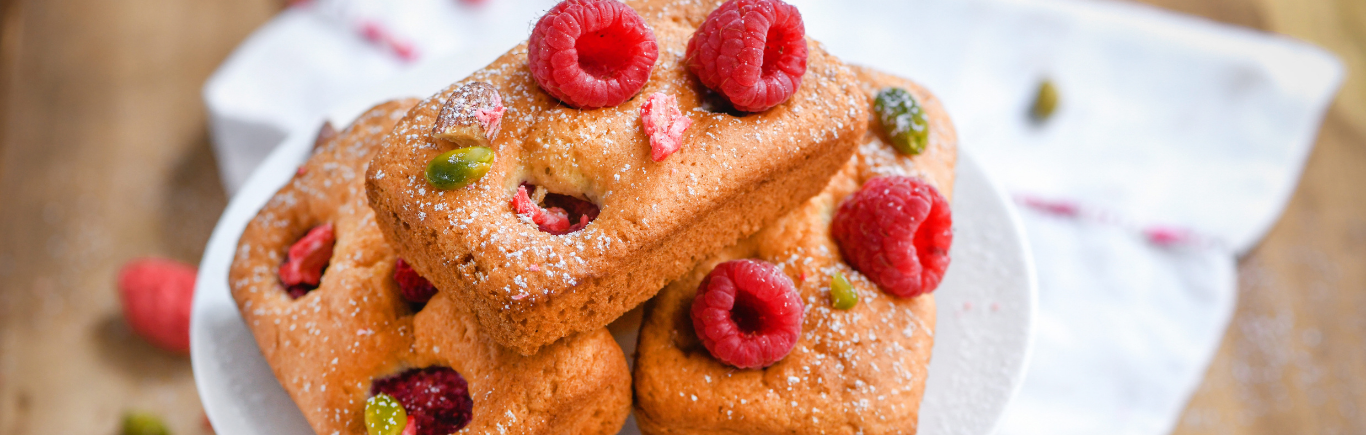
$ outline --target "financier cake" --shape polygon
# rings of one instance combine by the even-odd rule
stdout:
[[[870,107],[878,91],[892,87],[907,90],[918,101],[930,130],[922,152],[911,157],[894,151],[891,139],[874,118],[857,154],[848,160],[822,192],[756,234],[706,260],[647,303],[634,366],[635,414],[643,434],[745,434],[820,433],[843,434],[915,433],[933,341],[936,311],[931,293],[905,298],[893,295],[848,264],[832,231],[832,220],[843,203],[871,179],[883,176],[911,176],[926,181],[945,196],[951,195],[956,154],[956,134],[939,100],[913,82],[863,68],[855,68]],[[789,354],[764,368],[739,369],[718,359],[700,338],[691,313],[704,279],[721,263],[737,259],[757,259],[771,263],[794,284],[802,306],[799,334]],[[857,298],[856,305],[839,307],[832,295],[836,273],[846,278]],[[731,316],[740,316],[741,303],[738,295]]]
[[[445,292],[438,292],[403,264],[383,238],[364,194],[364,169],[394,125],[418,100],[387,102],[371,109],[339,134],[325,128],[313,155],[251,221],[241,238],[230,272],[231,291],[261,350],[278,379],[318,434],[367,434],[367,413],[372,424],[402,425],[417,435],[446,435],[462,428],[470,433],[547,434],[576,433],[616,433],[623,424],[630,407],[629,372],[620,348],[605,329],[599,328],[561,340],[528,357],[500,345],[488,337],[461,303]]]
[[[685,57],[691,39],[718,1],[613,1],[567,0],[542,19],[528,44],[519,45],[488,66],[417,105],[396,127],[366,174],[367,194],[385,238],[414,269],[474,311],[483,331],[498,342],[525,354],[576,332],[599,329],[647,299],[705,257],[764,227],[819,192],[853,153],[866,130],[867,102],[849,68],[814,42],[799,36],[783,50],[753,52],[767,60],[800,51],[805,56],[802,73],[778,86],[797,86],[794,94],[773,106],[773,88],[747,95],[718,83],[714,92],[700,80],[716,78],[717,71],[690,72]],[[622,20],[638,15],[647,29],[620,34],[595,33],[579,39],[579,66],[620,38],[642,49],[646,75],[633,68],[621,74],[642,79],[639,92],[620,94],[624,101],[566,96],[579,78],[542,68],[572,67],[561,55],[529,47],[558,43],[555,37],[592,25],[591,20],[568,24],[560,13],[603,7]],[[462,157],[485,173],[475,177],[429,178],[428,164],[454,150],[478,150]],[[450,122],[477,122],[488,140],[468,135],[458,140]],[[762,73],[796,71],[797,62],[762,64]],[[782,24],[800,30],[800,18],[785,14]],[[708,56],[727,55],[712,51],[704,40],[699,50]],[[666,125],[654,124],[656,113],[665,113]],[[541,27],[555,27],[541,37]]]

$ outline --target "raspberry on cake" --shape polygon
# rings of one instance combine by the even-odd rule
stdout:
[[[649,78],[651,69],[659,56],[655,36],[634,9],[616,0],[564,0],[551,9],[537,22],[528,41],[527,60],[532,75],[545,91],[571,106],[587,109],[618,105],[639,92]]]
[[[933,293],[906,298],[892,295],[847,263],[829,225],[840,204],[874,178],[915,177],[951,196],[956,150],[955,132],[941,104],[930,93],[910,81],[855,67],[870,106],[877,91],[890,85],[907,89],[923,105],[930,128],[927,147],[914,157],[897,152],[880,129],[870,129],[859,150],[819,194],[753,236],[719,252],[664,289],[646,305],[634,369],[635,417],[645,435],[734,433],[753,434],[822,433],[915,434],[934,336],[935,312]],[[713,352],[689,319],[699,285],[717,266],[737,259],[769,261],[793,282],[805,309],[796,343],[785,357],[762,369],[737,370]],[[863,122],[877,125],[871,116]]]
[[[630,407],[629,372],[621,350],[606,329],[600,328],[553,343],[528,357],[493,342],[460,301],[434,287],[396,255],[380,233],[364,193],[364,170],[394,125],[418,100],[405,100],[378,105],[316,149],[301,171],[264,206],[243,232],[229,275],[229,284],[242,315],[274,373],[317,434],[366,435],[366,424],[408,435],[445,435],[458,430],[479,433],[558,434],[565,433],[615,434],[624,423]],[[316,287],[296,299],[287,294],[281,266],[295,246],[317,265]]]
[[[682,137],[687,128],[691,126],[692,120],[682,114],[677,105],[677,99],[670,95],[660,92],[656,92],[650,96],[641,107],[641,117],[642,125],[649,139],[652,152],[651,156],[652,160],[658,162],[663,160],[681,148]]]
[[[709,14],[703,24],[693,35],[688,43],[686,58],[689,68],[705,86],[720,93],[738,110],[749,112],[761,112],[779,104],[794,95],[800,85],[807,66],[807,47],[802,19],[797,8],[780,0],[730,0]]]
[[[767,367],[786,356],[795,344],[800,333],[804,306],[792,282],[780,269],[768,262],[747,259],[729,261],[717,265],[700,284],[690,310],[694,330],[702,343],[718,360],[742,369]]]
[[[597,217],[600,211],[595,204],[571,196],[548,193],[544,188],[522,184],[512,200],[512,207],[519,217],[530,218],[540,231],[556,235],[561,235],[580,230]],[[534,193],[535,200],[528,192],[528,186]]]
[[[550,86],[538,82],[536,51],[520,45],[490,65],[418,105],[398,125],[367,171],[367,193],[385,237],[406,261],[438,288],[459,296],[492,338],[524,354],[579,331],[599,329],[650,297],[705,256],[752,233],[816,194],[854,151],[867,129],[868,104],[847,66],[803,37],[799,46],[808,53],[800,86],[786,103],[743,116],[706,110],[707,90],[689,73],[682,56],[695,28],[718,1],[630,1],[625,3],[605,2],[631,8],[641,20],[657,39],[658,59],[636,97],[588,111],[565,105]],[[424,168],[431,159],[457,146],[430,134],[443,106],[462,85],[482,81],[496,88],[506,109],[498,137],[489,144],[494,157],[483,177],[455,190],[436,189],[424,179]],[[679,150],[657,162],[648,136],[642,127],[641,109],[658,92],[676,99],[680,114],[693,123],[679,135]],[[568,1],[575,7],[604,2]]]
[[[425,304],[436,294],[437,290],[430,282],[415,271],[402,259],[400,258],[395,261],[395,269],[393,277],[399,288],[401,294],[405,300],[412,303]]]
[[[457,372],[447,367],[428,367],[420,369],[410,369],[392,376],[375,380],[371,387],[371,395],[384,394],[394,398],[403,409],[408,418],[406,425],[412,425],[411,430],[418,435],[449,435],[464,428],[472,419],[473,403],[466,380]]]
[[[916,177],[902,176],[887,176],[870,179],[856,192],[845,199],[833,217],[831,231],[846,262],[877,284],[882,290],[900,297],[914,297],[934,290],[939,284],[949,264],[949,248],[952,242],[951,215],[947,201],[933,186]]]
[[[280,280],[291,297],[296,299],[318,287],[322,275],[332,256],[335,241],[334,226],[330,223],[325,223],[311,229],[301,238],[289,247],[285,261],[280,265],[279,272]]]

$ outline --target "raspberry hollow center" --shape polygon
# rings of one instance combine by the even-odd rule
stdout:
[[[605,29],[587,34],[577,40],[575,47],[578,55],[578,62],[581,69],[586,73],[596,78],[604,80],[614,79],[626,68],[633,57],[638,54],[634,50],[622,49],[640,43],[631,40],[617,27],[610,27]]]
[[[786,51],[786,47],[784,43],[787,39],[786,30],[775,26],[770,28],[766,35],[767,44],[765,46],[761,67],[761,74],[764,76],[771,76],[777,68],[778,61]]]
[[[763,302],[748,292],[737,292],[735,302],[730,314],[732,320],[742,334],[749,336],[757,335],[763,332],[764,327],[767,322],[763,313],[764,310],[758,307]]]

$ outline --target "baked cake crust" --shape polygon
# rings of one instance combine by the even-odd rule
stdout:
[[[914,175],[924,178],[951,199],[957,136],[939,100],[916,83],[867,69],[854,67],[870,108],[876,91],[886,86],[898,86],[912,92],[925,110],[931,127],[928,149],[913,158],[897,155],[872,117],[864,143],[821,193],[761,231],[703,262],[682,278],[670,284],[646,305],[634,369],[637,421],[644,434],[915,433],[931,349],[936,315],[932,293],[906,300],[881,292],[876,285],[841,261],[837,244],[830,235],[830,222],[842,199],[877,175]],[[807,309],[799,341],[787,357],[764,370],[738,370],[713,358],[696,336],[689,312],[700,281],[719,263],[738,258],[759,258],[779,265],[796,284]],[[828,299],[831,276],[842,271],[858,293],[859,304],[847,311],[833,309]]]
[[[449,291],[472,308],[485,331],[500,343],[526,354],[571,333],[600,328],[650,297],[708,255],[752,233],[816,194],[852,154],[866,130],[867,103],[848,67],[809,40],[808,68],[797,93],[783,104],[763,112],[739,116],[706,110],[717,100],[688,73],[680,60],[694,28],[718,2],[629,2],[651,26],[660,47],[659,58],[642,93],[617,106],[583,111],[565,106],[540,89],[527,69],[525,43],[483,69],[417,105],[399,124],[367,174],[367,192],[384,235],[406,260],[444,292]],[[462,84],[474,81],[489,82],[499,90],[507,110],[502,119],[502,132],[492,144],[497,156],[485,177],[466,187],[445,192],[431,187],[422,176],[427,161],[454,145],[432,138],[430,131],[443,102]],[[560,236],[539,232],[535,224],[516,216],[509,202],[523,181],[599,204],[602,213],[586,229]],[[693,124],[684,135],[682,149],[662,162],[651,161],[651,147],[640,125],[640,107],[653,92],[672,93]]]
[[[469,313],[447,293],[439,293],[417,312],[402,299],[392,278],[396,256],[379,231],[363,191],[363,171],[394,124],[417,100],[388,102],[371,109],[341,133],[323,141],[298,174],[269,201],[243,232],[230,273],[231,290],[246,322],[276,376],[318,434],[365,434],[363,412],[371,381],[415,367],[449,366],[468,380],[474,416],[465,430],[475,433],[559,434],[564,433],[616,433],[624,422],[630,407],[629,372],[622,352],[606,329],[600,328],[558,341],[531,357],[506,349],[487,337]],[[295,300],[287,296],[276,273],[290,245],[314,226],[331,221],[337,235],[334,253],[318,288]]]

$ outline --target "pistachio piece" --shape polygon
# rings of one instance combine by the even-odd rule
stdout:
[[[1045,79],[1040,83],[1033,103],[1031,109],[1031,117],[1037,122],[1043,122],[1049,119],[1056,109],[1058,103],[1059,97],[1056,87],[1051,80]]]
[[[830,294],[831,302],[834,308],[842,310],[847,310],[856,306],[858,302],[858,295],[852,286],[841,272],[836,272],[832,278]]]
[[[408,422],[407,412],[402,405],[393,397],[388,394],[380,393],[366,400],[364,415],[365,423],[368,435],[398,435],[402,434]]]
[[[924,113],[918,102],[911,93],[904,89],[890,86],[879,91],[875,98],[874,107],[877,116],[893,147],[902,154],[915,155],[923,152],[928,142],[929,126]]]
[[[434,137],[448,141],[460,147],[471,147],[475,146],[490,147],[499,130],[502,116],[506,109],[496,88],[491,84],[484,82],[471,82],[458,87],[442,106],[432,131]]]
[[[168,435],[169,432],[164,423],[160,418],[155,415],[144,412],[135,411],[126,413],[123,417],[121,435]]]
[[[432,159],[426,167],[425,177],[428,182],[435,187],[442,190],[451,190],[461,188],[483,177],[489,170],[494,159],[494,153],[490,148],[479,146],[471,146],[445,152]]]

